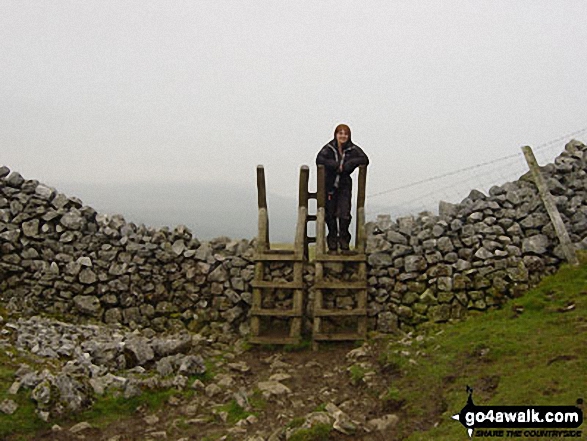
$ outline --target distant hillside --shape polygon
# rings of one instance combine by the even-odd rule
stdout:
[[[98,184],[63,182],[52,183],[59,191],[71,196],[79,197],[84,203],[103,213],[122,214],[127,221],[158,227],[163,226],[187,225],[199,239],[205,240],[220,236],[228,236],[232,238],[247,238],[251,239],[257,235],[257,197],[255,187],[245,188],[237,186],[200,183],[133,183],[115,184],[106,182]],[[270,221],[271,240],[277,242],[293,242],[297,213],[297,194],[290,198],[283,197],[269,193],[268,198]],[[375,207],[369,207],[371,212],[378,212]],[[310,211],[314,211],[316,207],[311,205]],[[314,234],[311,228],[309,233]]]
[[[127,221],[158,227],[163,226],[187,225],[199,239],[207,239],[220,236],[228,236],[232,238],[254,238],[257,233],[257,198],[255,188],[247,189],[236,186],[199,183],[130,183],[118,184],[108,183],[94,184],[61,182],[55,185],[57,189],[71,196],[79,197],[84,203],[103,213],[122,214]],[[270,214],[272,241],[292,241],[295,227],[296,207],[296,200],[268,194]]]

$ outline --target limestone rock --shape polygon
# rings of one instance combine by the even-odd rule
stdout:
[[[0,412],[1,412],[8,415],[12,415],[18,408],[18,406],[16,402],[10,399],[4,399],[0,405]]]
[[[102,309],[99,300],[96,296],[92,296],[78,295],[73,298],[74,305],[78,311],[84,314],[96,317],[100,315]]]
[[[273,396],[277,396],[285,394],[290,394],[291,390],[286,386],[276,381],[262,381],[264,382],[259,382],[257,386],[264,396],[268,397]]]
[[[6,179],[6,184],[10,186],[11,187],[21,187],[25,180],[24,179],[20,173],[12,171],[10,174]]]
[[[366,426],[368,430],[373,431],[377,431],[387,433],[396,426],[399,421],[399,417],[394,414],[389,414],[382,417],[369,420]]]
[[[545,254],[549,243],[548,237],[542,234],[538,234],[524,239],[522,242],[522,251],[525,255],[526,253]]]
[[[404,267],[406,272],[416,272],[425,270],[427,266],[427,263],[425,258],[421,256],[417,255],[412,255],[406,257],[404,261]]]
[[[76,434],[87,430],[92,429],[93,426],[90,423],[86,422],[80,422],[70,428],[69,431],[74,434]]]

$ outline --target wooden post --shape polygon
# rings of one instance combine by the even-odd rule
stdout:
[[[356,215],[356,229],[355,248],[357,252],[361,254],[365,252],[365,209],[364,209],[366,189],[366,176],[367,166],[363,165],[359,167],[358,187]]]
[[[295,248],[296,253],[300,252],[307,257],[309,256],[307,234],[307,222],[306,222],[308,207],[308,194],[309,172],[309,168],[306,164],[300,167],[299,185],[298,206],[298,224],[296,229]]]
[[[540,196],[542,200],[555,229],[557,235],[559,239],[565,256],[568,262],[575,266],[579,264],[574,248],[553,198],[541,173],[536,159],[530,146],[523,146],[522,150],[529,167]]]
[[[325,188],[325,170],[323,165],[319,165],[317,169],[317,210],[316,233],[316,255],[320,256],[326,253],[325,235],[326,237],[325,228],[325,203],[326,199]]]
[[[258,228],[257,251],[258,253],[262,253],[270,248],[269,241],[269,226],[266,193],[264,167],[261,165],[257,165],[257,180],[258,202]]]

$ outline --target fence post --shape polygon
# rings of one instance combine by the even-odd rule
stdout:
[[[541,173],[536,159],[530,146],[523,146],[522,150],[541,198],[547,211],[561,244],[565,257],[569,263],[575,266],[579,264],[573,244],[565,227],[559,212],[553,198]]]
[[[269,224],[267,206],[264,168],[262,165],[258,165],[256,170],[257,174],[258,208],[258,221],[257,252],[262,253],[266,251],[270,248],[269,239]]]
[[[367,165],[363,165],[359,167],[357,200],[356,215],[356,224],[355,247],[356,251],[361,254],[365,252],[366,245],[365,230],[365,209],[366,181]]]
[[[326,253],[325,236],[326,235],[325,228],[325,203],[326,199],[325,182],[325,170],[323,165],[318,165],[317,170],[317,210],[316,233],[316,256],[321,256]]]

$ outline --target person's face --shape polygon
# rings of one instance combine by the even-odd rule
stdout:
[[[342,145],[348,141],[349,137],[349,135],[347,131],[343,129],[340,129],[336,134],[336,138],[339,145]]]

